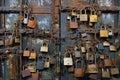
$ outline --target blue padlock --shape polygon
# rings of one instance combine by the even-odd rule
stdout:
[[[36,64],[36,69],[39,70],[43,70],[44,68],[44,61],[40,55],[39,59]]]

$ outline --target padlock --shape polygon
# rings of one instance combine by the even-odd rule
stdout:
[[[75,50],[75,52],[74,53],[76,58],[82,57],[81,56],[81,54],[79,50]]]
[[[93,73],[91,74],[98,73],[98,68],[96,64],[87,64],[87,73]]]
[[[39,56],[39,59],[37,60],[36,67],[37,70],[43,70],[44,68],[44,61],[42,56]]]
[[[110,43],[108,41],[104,41],[103,44],[103,46],[108,47],[110,46]]]
[[[64,65],[67,66],[72,66],[73,65],[73,61],[72,56],[73,55],[69,54],[68,53],[69,57],[67,57],[67,53],[65,53],[64,60]]]
[[[84,46],[81,47],[81,52],[84,53],[86,53],[86,50]]]
[[[70,21],[71,17],[68,13],[67,18],[68,21],[69,19]]]
[[[89,11],[91,12],[90,17],[90,22],[97,22],[98,21],[98,17],[96,13],[95,12],[97,11],[94,10]]]
[[[102,44],[100,41],[97,45],[98,50],[103,50],[104,48],[103,44]]]
[[[104,66],[107,67],[111,67],[112,65],[112,61],[108,55],[104,60]]]
[[[102,68],[102,77],[105,78],[110,78],[110,74],[109,69],[106,69],[106,70]]]
[[[30,72],[36,72],[36,63],[34,62],[32,63],[27,64],[27,68],[28,68]]]
[[[33,48],[30,53],[29,59],[36,59],[36,52],[34,48]]]
[[[23,66],[22,75],[23,78],[31,76],[30,70],[29,69],[25,69],[25,66]]]
[[[23,52],[23,56],[25,57],[29,57],[30,55],[30,51],[27,47]]]
[[[74,74],[75,77],[83,77],[84,75],[84,69],[82,67],[82,62],[79,60],[76,61],[76,62]],[[78,62],[80,62],[80,65],[78,65]],[[78,68],[78,66],[79,66],[79,67]],[[80,68],[80,66],[81,66],[81,67]]]
[[[100,35],[101,39],[103,37],[108,37],[108,31],[105,25],[102,25],[100,31]]]
[[[21,37],[17,36],[15,38],[15,43],[20,43],[20,38]]]
[[[77,13],[75,8],[73,8],[71,14],[71,16],[77,16]]]
[[[26,24],[28,23],[28,14],[24,14],[24,16],[23,23]]]
[[[45,59],[44,68],[49,68],[50,66],[50,61],[48,57]]]
[[[86,56],[86,60],[91,61],[95,60],[94,59],[94,54],[92,53],[88,53],[87,51]]]
[[[77,16],[76,14],[77,19],[80,19],[80,11],[78,12],[77,10]]]
[[[29,18],[27,26],[32,29],[34,29],[36,27],[37,23],[35,19],[33,18],[35,17],[30,17],[30,20]]]
[[[114,34],[113,35],[113,30],[109,30],[108,33],[109,36],[113,36]]]
[[[109,49],[110,47],[110,51],[116,51],[116,46],[114,45],[110,45]]]
[[[40,52],[48,52],[48,43],[47,42],[43,42],[41,48],[40,47]]]
[[[114,33],[113,26],[109,25],[107,25],[108,29],[108,35],[110,36],[114,36]]]
[[[88,21],[88,17],[86,13],[86,10],[80,10],[80,21]],[[84,14],[82,14],[82,11],[84,11]]]
[[[117,66],[112,66],[110,69],[111,76],[112,75],[114,75],[119,74],[119,70]]]
[[[74,21],[72,21],[72,17],[70,18],[69,27],[70,29],[74,29],[78,28],[78,24],[77,19],[76,17],[73,17]]]

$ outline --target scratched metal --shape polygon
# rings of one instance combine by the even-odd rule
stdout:
[[[28,2],[29,6],[33,7],[32,8],[32,13],[37,13],[37,14],[41,13],[45,14],[46,13],[50,13],[51,12],[51,8],[52,0],[28,0],[29,4]]]
[[[102,13],[98,20],[98,24],[97,22],[96,27],[98,29],[100,29],[100,26],[103,24],[108,24],[112,26],[114,26],[114,22],[115,24],[114,19],[114,14],[107,13],[103,13],[103,15]]]
[[[50,7],[52,3],[52,0],[28,0],[29,4],[35,4],[36,6],[43,7]]]
[[[38,21],[37,28],[40,29],[44,29],[45,30],[50,29],[51,25],[51,16],[48,14],[38,14],[40,15],[36,15],[37,23]]]
[[[101,6],[109,6],[113,5],[113,1],[115,0],[97,0],[97,3]]]
[[[20,1],[18,0],[5,0],[5,6],[8,7],[20,7]]]
[[[16,23],[18,16],[18,14],[10,13],[11,14],[6,14],[5,17],[5,27],[7,30],[11,30],[13,28],[13,24]]]

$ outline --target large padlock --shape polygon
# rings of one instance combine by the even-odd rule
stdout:
[[[41,48],[40,47],[40,52],[48,52],[48,43],[47,42],[43,42]]]
[[[97,22],[98,21],[98,17],[95,10],[91,10],[90,18],[90,22]]]
[[[86,14],[86,10],[80,10],[80,21],[88,21],[88,15]],[[84,14],[82,14],[82,11],[84,11]]]
[[[30,51],[27,47],[23,52],[23,56],[25,57],[29,57],[30,55]]]
[[[71,54],[67,54],[70,56],[68,58],[66,53],[65,52],[64,61],[64,65],[67,66],[72,66],[73,65],[73,61],[72,56]]]
[[[102,25],[100,31],[100,37],[108,37],[108,31],[106,27],[107,26]]]
[[[35,17],[30,17],[30,20],[29,18],[27,26],[32,29],[34,29],[35,28],[37,23],[35,19],[33,18]]]
[[[44,61],[42,56],[39,56],[39,60],[37,60],[36,67],[36,69],[41,70],[45,69],[44,68]]]
[[[29,58],[30,59],[36,59],[36,52],[34,48],[31,50],[31,52]]]
[[[119,74],[119,70],[117,66],[112,66],[110,69],[111,76],[112,75],[114,75]]]
[[[95,73],[98,73],[98,68],[96,64],[87,64],[87,73],[93,73],[91,74]]]
[[[77,60],[76,63],[74,74],[75,77],[83,77],[84,75],[84,69],[82,67],[82,62],[79,60]],[[79,66],[78,63],[78,62],[80,62]],[[80,66],[81,66],[81,67],[80,68]]]
[[[106,70],[102,68],[102,77],[105,78],[110,78],[110,73],[109,69],[106,69]]]
[[[69,24],[69,28],[73,29],[71,28],[75,29],[78,28],[78,24],[77,19],[76,17],[71,17],[70,20]],[[73,21],[73,19],[74,19],[74,20]]]
[[[27,68],[28,68],[30,72],[36,72],[36,63],[34,62],[32,63],[27,64]]]

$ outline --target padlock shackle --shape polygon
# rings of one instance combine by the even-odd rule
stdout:
[[[107,27],[105,25],[101,25],[101,30],[107,30]]]
[[[81,68],[83,66],[82,63],[82,60],[78,60],[78,58],[75,62],[75,68],[78,68],[78,62],[80,62],[81,64]]]
[[[45,40],[42,44],[42,46],[48,46],[48,44]]]
[[[35,66],[36,64],[36,62],[33,62],[26,64],[26,66]]]
[[[85,15],[86,13],[86,9],[81,9],[80,12],[81,15],[82,13],[83,10]]]
[[[94,8],[90,8],[90,15],[94,15],[98,13],[97,12]]]
[[[33,48],[32,47],[31,52],[35,52],[35,48]]]
[[[64,57],[68,56],[66,55],[69,54],[70,58],[72,58],[72,54],[70,54],[66,52],[65,51]]]
[[[27,47],[23,50],[29,50],[29,48]]]

